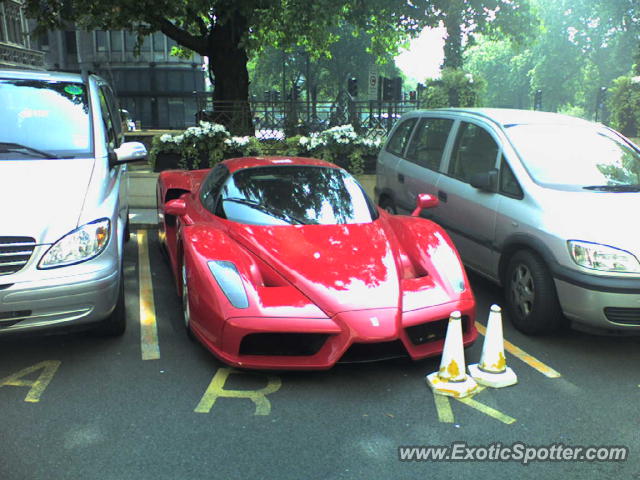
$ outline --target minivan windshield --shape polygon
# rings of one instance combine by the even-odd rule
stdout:
[[[377,210],[355,179],[345,171],[334,168],[310,166],[295,166],[271,166],[248,168],[235,172],[222,187],[218,213],[230,220],[242,223],[258,225],[327,225],[361,223],[367,223],[377,218]]]
[[[547,186],[567,189],[585,189],[597,191],[640,191],[640,154],[620,138],[604,129],[586,126],[562,125],[519,124],[507,127],[507,132],[529,173],[536,182]]]
[[[91,152],[89,110],[87,94],[83,84],[70,82],[29,79],[0,79],[0,151],[0,160],[15,160],[69,158],[88,156]]]

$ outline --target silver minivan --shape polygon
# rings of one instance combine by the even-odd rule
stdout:
[[[0,70],[0,335],[78,325],[95,327],[96,332],[106,335],[120,335],[125,331],[124,286],[122,271],[123,243],[128,234],[128,208],[124,163],[145,159],[147,152],[143,144],[136,142],[123,143],[122,123],[114,94],[108,84],[97,76],[33,71]]]
[[[523,332],[533,334],[549,332],[569,322],[583,329],[640,332],[640,151],[633,143],[618,133],[602,125],[555,113],[504,109],[437,109],[406,114],[395,125],[377,159],[376,202],[393,214],[413,211],[418,193],[431,194],[439,200],[438,206],[423,212],[424,216],[438,222],[451,234],[466,267],[504,286],[506,309],[514,325]]]

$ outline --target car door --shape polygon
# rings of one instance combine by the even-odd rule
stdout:
[[[421,193],[427,193],[435,195],[437,191],[437,183],[440,176],[440,166],[449,142],[450,134],[454,122],[451,118],[433,117],[422,117],[417,125],[406,150],[405,158],[401,159],[396,167],[397,183],[397,205],[399,213],[407,213],[415,209],[417,195]],[[425,216],[430,213],[425,211]]]
[[[502,154],[500,144],[496,136],[488,127],[470,120],[459,121],[456,127],[455,140],[450,155],[443,166],[446,173],[441,176],[437,185],[437,193],[440,203],[433,211],[434,219],[446,229],[451,236],[465,264],[478,272],[490,275],[498,259],[498,255],[494,246],[498,203],[499,197],[494,188],[490,191],[478,189],[469,184],[474,174],[495,170],[497,179],[497,167]]]
[[[379,204],[382,197],[391,198],[394,205],[396,203],[397,193],[399,189],[397,171],[398,163],[404,154],[415,125],[418,121],[418,117],[410,117],[400,121],[398,125],[392,131],[388,141],[378,156],[376,168],[376,199]]]

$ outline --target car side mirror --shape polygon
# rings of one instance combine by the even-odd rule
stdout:
[[[422,193],[417,195],[416,202],[416,206],[415,210],[410,215],[415,217],[420,216],[420,214],[423,209],[432,208],[438,206],[439,202],[438,198],[433,195],[429,194]]]
[[[126,163],[146,160],[148,153],[144,144],[140,142],[126,142],[114,150],[116,156],[115,161],[116,164]]]
[[[480,190],[490,192],[495,192],[497,184],[498,176],[498,169],[492,169],[492,170],[485,172],[476,173],[471,176],[470,181],[470,185]]]
[[[179,217],[186,215],[187,209],[185,199],[180,198],[170,200],[164,204],[163,210],[165,214],[171,215]]]

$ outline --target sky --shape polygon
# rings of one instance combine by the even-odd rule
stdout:
[[[426,78],[430,78],[439,77],[440,66],[444,57],[443,46],[444,48],[444,40],[443,38],[446,33],[446,29],[442,28],[433,29],[425,28],[421,34],[410,42],[409,49],[403,52],[395,58],[396,65],[407,76],[410,81],[420,82],[424,82]]]

